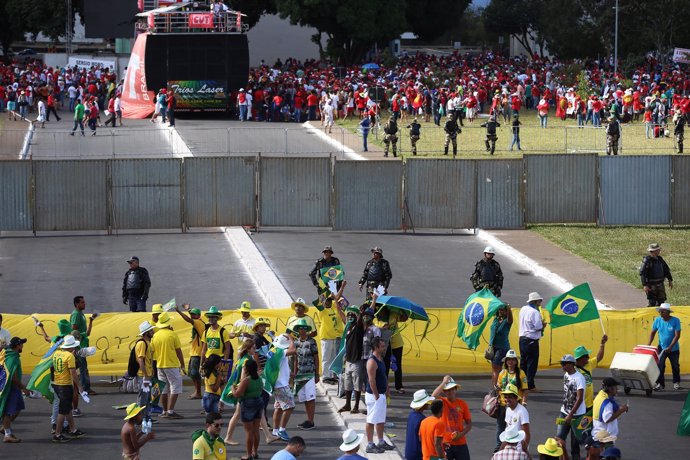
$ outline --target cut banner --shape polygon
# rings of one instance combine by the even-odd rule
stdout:
[[[490,372],[491,366],[484,358],[484,345],[488,344],[490,332],[486,326],[481,333],[475,332],[476,343],[483,346],[476,352],[458,337],[458,319],[462,309],[425,308],[430,321],[410,321],[401,333],[403,341],[403,365],[406,375],[421,374],[445,374],[451,368],[454,373],[477,374]],[[98,348],[96,354],[88,358],[90,375],[121,376],[126,372],[130,350],[138,338],[138,326],[142,321],[151,319],[150,313],[104,313],[94,321],[90,344]],[[618,311],[600,310],[599,314],[609,336],[606,353],[599,367],[606,368],[617,351],[630,352],[637,344],[647,344],[653,321],[659,315],[652,307]],[[540,368],[559,367],[558,359],[581,345],[589,349],[598,347],[603,332],[588,321],[556,329],[548,328],[540,342]],[[52,345],[45,341],[30,315],[4,314],[3,326],[14,336],[29,338],[21,355],[22,371],[28,376]],[[256,310],[251,313],[255,317],[269,318],[275,333],[285,332],[288,318],[295,313],[290,308]],[[192,327],[175,313],[171,312],[173,328],[179,335],[185,360],[189,358]],[[45,326],[48,336],[57,335],[57,320],[70,318],[67,311],[65,314],[37,314],[38,318]],[[220,324],[230,330],[241,315],[237,310],[224,311]],[[674,307],[673,314],[684,324],[690,323],[690,307]],[[518,348],[518,326],[516,321],[510,331],[509,340],[512,347]],[[690,353],[680,353],[681,368],[690,368]],[[682,334],[680,340],[680,348],[690,347],[690,334]],[[312,316],[318,326],[318,317]],[[550,355],[555,361],[550,364]],[[429,329],[424,337],[426,325]],[[485,324],[491,324],[492,317]]]

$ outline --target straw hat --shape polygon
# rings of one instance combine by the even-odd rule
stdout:
[[[295,302],[292,302],[291,307],[295,311],[297,306],[301,306],[304,307],[305,313],[309,311],[309,306],[305,303],[304,299],[300,297],[301,298],[297,298]]]
[[[142,411],[145,407],[146,406],[140,406],[136,403],[132,403],[126,407],[126,415],[124,419],[124,420],[128,420],[134,417]]]
[[[166,312],[162,312],[164,313],[161,313],[156,324],[156,327],[160,329],[163,328],[167,328],[171,327],[171,321],[172,321],[168,313]]]
[[[602,430],[598,432],[594,436],[598,441],[605,444],[608,443],[612,443],[616,441],[617,437],[617,436],[612,435],[606,430]]]
[[[548,438],[544,444],[538,445],[537,449],[538,453],[554,457],[559,457],[563,455],[563,449],[558,445],[557,441],[553,438]]]
[[[364,437],[364,434],[358,434],[354,429],[349,429],[344,432],[342,436],[343,442],[339,447],[341,451],[346,452],[353,450],[359,446]]]
[[[75,339],[72,335],[68,335],[64,337],[62,345],[59,347],[62,349],[69,349],[78,347],[81,343]]]
[[[151,312],[154,314],[160,314],[164,312],[163,307],[163,305],[159,303],[160,304],[153,304]]]
[[[418,409],[424,406],[429,403],[435,399],[434,397],[429,395],[426,390],[422,389],[418,390],[414,393],[413,400],[410,404],[411,409]]]
[[[443,390],[448,390],[454,388],[460,388],[460,385],[456,383],[454,379],[451,377],[448,382],[444,385]]]
[[[530,292],[528,296],[528,303],[539,300],[543,300],[543,297],[537,292]]]

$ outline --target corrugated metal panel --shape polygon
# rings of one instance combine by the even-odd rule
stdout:
[[[187,227],[230,226],[255,225],[255,157],[224,157],[222,158],[188,158],[184,160],[185,180],[185,219]]]
[[[319,226],[324,227],[330,225],[330,203],[331,181],[330,158],[260,158],[260,185],[261,215],[260,224],[266,226]]]
[[[525,155],[525,163],[527,180],[526,185],[526,221],[530,223],[579,223],[596,222],[597,174],[597,154],[572,154],[560,155],[548,154],[546,155]]]
[[[401,209],[402,203],[402,162],[396,161],[337,161],[335,165],[335,211],[334,228],[338,230],[375,230],[400,229],[402,221]]]
[[[477,218],[479,228],[520,228],[524,226],[523,219],[523,209],[521,195],[523,175],[523,160],[483,160],[477,162],[477,187],[478,191]]]
[[[180,181],[181,161],[177,159],[133,159],[131,160],[112,160],[113,228],[142,229],[171,228],[181,228],[181,208]]]
[[[107,229],[107,162],[103,160],[62,160],[48,161],[34,161],[35,179],[36,231],[67,230],[102,230]]]
[[[637,225],[670,224],[671,158],[667,156],[633,156],[629,157],[600,157],[600,172],[601,204],[599,212],[599,224],[604,225]]]
[[[31,162],[27,161],[0,161],[0,202],[0,230],[32,230],[31,204]]]
[[[405,194],[407,201],[407,208],[410,214],[411,220],[409,224],[416,228],[474,228],[476,224],[476,187],[475,183],[476,173],[476,160],[410,159],[406,164]]]
[[[674,225],[690,225],[690,157],[684,156],[673,156],[673,198],[672,217]]]

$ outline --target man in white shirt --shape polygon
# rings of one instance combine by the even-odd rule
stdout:
[[[586,405],[584,401],[584,394],[586,383],[584,376],[575,369],[576,361],[573,355],[567,354],[561,358],[561,365],[564,371],[563,387],[564,391],[563,403],[560,410],[560,416],[563,420],[562,424],[558,425],[557,433],[556,437],[565,440],[572,429],[573,431],[573,436],[577,436],[571,424],[576,424],[580,418],[586,414]],[[574,458],[579,458],[579,441],[573,445],[571,456]]]
[[[531,392],[535,392],[535,385],[534,381],[538,367],[539,357],[539,341],[543,335],[543,331],[546,326],[542,319],[539,309],[543,299],[537,292],[531,292],[528,297],[528,303],[520,309],[519,320],[519,344],[521,359],[520,366],[525,373],[527,380],[528,388]]]

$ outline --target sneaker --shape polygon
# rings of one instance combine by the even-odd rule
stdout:
[[[161,413],[158,417],[159,418],[168,418],[169,416],[167,412],[165,412]],[[205,415],[205,412],[204,413]]]
[[[674,390],[678,390],[682,389],[681,385],[679,384],[681,383],[675,383],[673,384]]]
[[[301,429],[307,424],[308,424],[308,421],[305,421],[301,423],[296,426]]]
[[[62,434],[59,435],[54,435],[52,438],[52,442],[57,443],[66,443],[72,440],[69,438],[65,436]]]
[[[51,427],[51,434],[55,434],[56,430],[56,424],[52,424]]]
[[[21,439],[16,437],[14,434],[9,434],[11,435],[5,435],[4,438],[4,442],[7,443],[20,443],[21,441]]]
[[[303,430],[312,430],[316,427],[315,426],[313,422],[306,421],[304,422],[298,427]]]
[[[376,446],[381,449],[385,451],[395,450],[395,446],[391,445],[384,441],[380,441]]]
[[[657,383],[654,388],[654,391],[663,391],[664,389],[664,387],[659,383]]]
[[[185,417],[173,411],[172,413],[168,412],[168,418],[171,419],[182,419]]]
[[[371,453],[380,454],[385,452],[385,451],[373,443],[369,443],[366,448],[366,453]]]
[[[286,430],[279,430],[277,434],[278,437],[282,440],[286,442],[287,442],[291,439],[290,438]]]
[[[78,429],[77,429],[74,431],[67,434],[72,438],[80,438],[84,436],[85,434],[85,433]]]
[[[72,416],[75,417],[81,417],[82,415],[80,409],[75,409],[73,410],[72,411]]]

